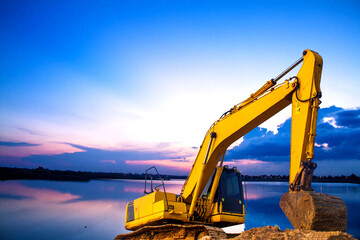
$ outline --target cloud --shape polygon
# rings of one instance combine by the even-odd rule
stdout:
[[[53,142],[47,142],[40,144],[16,143],[12,143],[6,142],[6,144],[0,145],[0,162],[2,162],[4,158],[9,157],[18,157],[22,158],[33,155],[53,155],[65,153],[71,153],[85,151],[77,148],[65,143]]]
[[[290,149],[290,132],[288,135],[284,129],[288,128],[288,121],[287,121],[279,127],[277,135],[271,131],[267,131],[266,129],[257,127],[248,134],[244,136],[244,141],[239,145],[227,151],[226,157],[226,161],[230,161],[240,159],[250,159],[266,161],[281,161],[284,157],[289,155]]]
[[[3,167],[21,167],[32,168],[37,167],[37,165],[30,162],[24,161],[20,158],[22,157],[16,157],[6,156],[0,155],[0,166]],[[1,154],[1,150],[0,152]]]
[[[191,147],[174,147],[167,143],[148,146],[133,146],[129,149],[110,150],[69,143],[59,143],[67,152],[62,151],[50,152],[39,151],[35,154],[18,156],[6,155],[0,156],[0,165],[7,166],[27,167],[32,166],[42,166],[51,169],[116,172],[134,172],[141,173],[150,166],[154,165],[158,166],[161,173],[174,174],[186,174],[190,169],[196,150]],[[335,171],[335,174],[359,174],[358,169],[351,167],[360,165],[360,109],[345,109],[333,106],[319,110],[318,119],[314,161],[318,162],[320,170],[316,172],[325,174]],[[291,118],[278,126],[278,133],[258,127],[253,130],[243,137],[243,141],[239,141],[239,144],[228,149],[225,160],[226,164],[237,166],[246,174],[263,174],[271,172],[273,174],[287,174],[289,166],[291,124]],[[22,145],[24,149],[36,148],[40,147],[50,149],[50,145],[33,146],[29,143],[22,143],[0,142],[0,147],[12,152]],[[342,164],[341,172],[337,173],[336,169],[341,169],[333,166],[337,161]]]
[[[333,106],[328,108],[320,109],[318,115],[317,134],[315,148],[315,161],[340,160],[349,160],[360,161],[360,109],[344,109]],[[291,123],[291,119],[289,119],[279,126],[277,134],[258,127],[253,130],[248,134],[244,136],[244,141],[238,146],[236,146],[232,149],[227,151],[226,160],[231,161],[238,159],[252,159],[270,162],[280,162],[289,161],[290,147]]]
[[[352,109],[348,110],[342,109],[327,114],[334,120],[330,123],[325,121],[319,123],[317,127],[317,132],[316,143],[321,146],[315,147],[315,155],[316,159],[321,160],[360,160],[360,109]]]
[[[116,164],[116,161],[114,160],[102,160],[99,162],[104,163]]]
[[[15,147],[24,147],[39,146],[39,144],[33,144],[25,142],[8,142],[0,141],[0,146]]]
[[[133,165],[131,166],[140,165],[155,166],[163,173],[168,173],[169,170],[173,172],[176,172],[176,174],[182,174],[190,171],[192,164],[192,162],[188,161],[179,161],[175,159],[163,159],[159,160],[148,160],[130,161],[126,161],[126,164]]]
[[[145,165],[149,165],[153,164],[153,161],[164,161],[168,163],[173,161],[177,162],[187,157],[180,154],[178,156],[174,156],[174,152],[170,151],[161,151],[153,150],[155,151],[132,150],[107,150],[87,147],[74,144],[69,144],[70,146],[81,150],[80,152],[66,153],[50,155],[33,155],[21,158],[23,161],[31,163],[38,166],[42,166],[47,168],[54,169],[84,170],[89,171],[124,172],[128,171],[135,172],[143,172],[143,167],[135,167],[133,166]],[[170,163],[167,167],[171,168]]]
[[[349,128],[360,128],[360,109],[356,109],[352,110],[344,110],[336,112],[333,114],[336,120],[337,120],[337,124],[341,126],[345,126]]]

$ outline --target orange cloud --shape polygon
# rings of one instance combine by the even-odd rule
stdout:
[[[143,160],[129,161],[125,161],[126,164],[131,165],[143,165],[154,166],[152,165],[161,166],[172,167],[180,170],[181,171],[188,171],[191,169],[193,162],[191,161],[186,160],[182,161],[178,161],[173,159],[164,159],[162,160]]]
[[[0,155],[4,156],[15,157],[26,157],[32,155],[53,155],[65,153],[83,152],[84,150],[79,149],[68,144],[60,143],[46,143],[35,146],[0,146]]]
[[[102,160],[99,162],[103,163],[107,163],[116,164],[116,161],[114,160]]]
[[[233,160],[235,161],[231,163],[233,164],[240,165],[246,165],[261,164],[266,164],[267,162],[259,160],[251,159],[241,159],[237,160]]]
[[[171,181],[167,181],[165,182],[165,186],[166,192],[179,194],[184,183],[184,180],[175,180]],[[144,191],[144,187],[124,187],[124,192],[139,193],[143,193]],[[153,186],[159,186],[161,183],[161,181],[155,180],[157,181],[153,181]],[[147,186],[147,190],[149,193],[150,189],[150,181],[149,179]],[[161,185],[159,188],[160,191],[163,191],[163,189]]]

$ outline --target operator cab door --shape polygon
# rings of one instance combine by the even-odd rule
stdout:
[[[224,168],[221,176],[216,196],[215,197],[214,202],[218,202],[218,207],[219,207],[218,211],[224,213],[228,213],[243,214],[244,205],[244,201],[243,190],[240,172],[235,169]],[[220,205],[222,206],[220,210]]]

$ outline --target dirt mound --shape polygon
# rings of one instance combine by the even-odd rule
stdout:
[[[203,225],[182,225],[171,224],[158,227],[148,226],[131,233],[117,235],[114,240],[173,240],[171,239],[182,240],[196,239],[201,240],[306,240],[357,240],[350,234],[340,231],[319,231],[311,230],[287,229],[282,232],[278,226],[270,226],[253,228],[243,232],[239,235],[235,234],[226,234],[221,229]]]
[[[288,229],[281,231],[278,226],[273,227],[271,226],[267,226],[265,227],[253,228],[243,232],[231,240],[261,240],[265,239],[288,240],[311,239],[324,240],[351,240],[355,239],[353,236],[347,233],[339,231],[325,231],[327,232],[310,230]]]

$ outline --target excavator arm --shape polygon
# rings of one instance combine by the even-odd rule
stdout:
[[[322,58],[315,52],[306,49],[300,59],[276,78],[269,81],[262,87],[243,102],[235,106],[225,114],[211,126],[206,135],[201,146],[189,176],[182,189],[182,196],[185,202],[191,203],[190,214],[192,216],[196,201],[206,185],[220,160],[223,158],[228,147],[234,142],[265,121],[270,118],[292,103],[292,119],[291,142],[290,167],[290,180],[291,190],[311,189],[311,177],[303,166],[314,166],[311,162],[313,155],[314,142],[317,118],[317,111],[320,103],[319,98],[321,97],[320,84],[322,65]],[[281,84],[277,84],[278,79],[302,62],[304,62],[297,76],[287,80]]]

